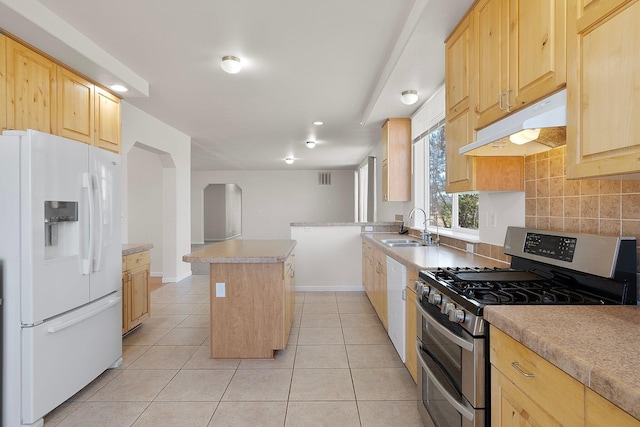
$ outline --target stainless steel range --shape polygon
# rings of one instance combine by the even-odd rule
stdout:
[[[505,239],[504,252],[512,257],[510,268],[496,269],[456,267],[421,271],[416,283],[418,320],[417,335],[419,408],[426,426],[449,427],[472,426],[477,427],[490,426],[490,389],[487,323],[483,318],[483,308],[488,305],[501,304],[537,305],[542,304],[566,305],[611,304],[637,304],[636,271],[636,239],[630,238],[578,234],[509,227]]]

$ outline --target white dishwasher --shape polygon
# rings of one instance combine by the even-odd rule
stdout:
[[[405,321],[406,311],[405,298],[406,276],[406,267],[402,264],[387,255],[387,293],[388,315],[388,333],[397,351],[403,362],[406,362],[405,349]]]

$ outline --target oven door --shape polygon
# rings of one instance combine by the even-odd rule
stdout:
[[[457,427],[466,426],[481,427],[485,425],[485,337],[474,338],[459,326],[449,321],[436,306],[428,304],[426,308],[417,301],[418,313],[418,332],[417,351],[419,363],[418,370],[418,378],[419,408],[424,419],[439,427]]]

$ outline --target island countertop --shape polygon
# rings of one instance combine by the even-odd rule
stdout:
[[[214,244],[199,250],[183,256],[183,261],[191,263],[280,263],[285,261],[293,251],[296,244],[296,240],[251,240],[235,239]]]
[[[153,248],[153,244],[149,243],[129,243],[125,244],[122,244],[122,256],[129,255],[149,250]]]
[[[484,308],[484,316],[487,321],[594,391],[640,420],[640,351],[640,336],[637,332],[640,328],[640,306],[622,306],[616,305],[594,306],[518,306],[508,305],[490,306]]]

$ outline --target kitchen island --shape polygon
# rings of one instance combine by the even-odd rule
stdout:
[[[296,244],[295,240],[246,240],[236,239],[215,244],[183,256],[183,261],[193,263],[210,263],[210,303],[211,313],[210,326],[211,358],[260,359],[274,357],[274,351],[285,348],[293,319],[293,313],[295,302],[294,263],[294,249]]]

